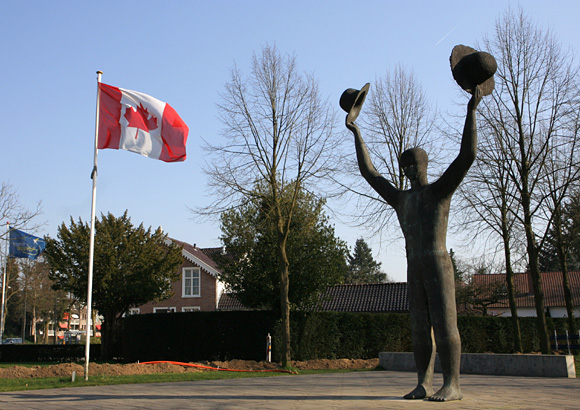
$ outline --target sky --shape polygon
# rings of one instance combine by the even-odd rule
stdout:
[[[374,0],[214,1],[178,0],[166,1],[138,0],[89,2],[84,1],[4,1],[0,18],[0,141],[0,182],[10,183],[18,192],[20,202],[31,209],[41,200],[43,212],[36,221],[45,223],[35,234],[55,237],[60,224],[79,219],[90,222],[97,70],[103,71],[102,83],[142,92],[169,103],[190,127],[185,163],[165,163],[125,151],[101,150],[98,157],[97,215],[110,212],[119,217],[126,209],[133,223],[155,228],[161,226],[169,236],[202,247],[221,247],[219,222],[195,219],[189,209],[212,203],[203,169],[207,153],[201,149],[204,141],[219,141],[222,127],[216,109],[234,63],[245,73],[249,73],[251,56],[267,44],[275,45],[282,54],[294,54],[301,70],[315,74],[322,96],[337,104],[345,88],[357,88],[401,64],[414,72],[430,101],[443,111],[468,102],[452,79],[448,58],[455,44],[474,45],[493,33],[495,21],[509,8],[521,6],[540,27],[553,29],[563,46],[578,56],[580,2],[574,1],[426,1]],[[348,221],[335,219],[336,234],[352,248],[358,238],[364,237],[385,272],[395,281],[406,281],[405,251],[402,241],[387,245]],[[449,236],[447,245],[459,256],[468,252],[463,238]],[[338,129],[343,129],[343,115],[340,111]]]

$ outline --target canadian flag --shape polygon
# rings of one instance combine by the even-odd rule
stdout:
[[[168,104],[145,94],[108,85],[103,83],[99,83],[100,98],[99,107],[99,114],[98,149],[121,149],[137,153],[147,157],[161,160],[167,162],[177,162],[186,160],[186,144],[189,130],[187,126],[174,109]]]

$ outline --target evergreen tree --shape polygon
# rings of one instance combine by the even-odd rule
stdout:
[[[560,233],[563,247],[567,260],[567,267],[569,271],[575,271],[580,270],[580,191],[573,193],[563,207],[561,214],[561,220],[559,221]],[[541,270],[545,272],[562,270],[560,258],[558,254],[558,248],[557,231],[554,226],[548,234],[539,258]]]
[[[381,263],[374,260],[371,249],[365,241],[361,238],[356,241],[352,255],[348,255],[348,268],[345,277],[345,283],[380,283],[387,282],[387,275],[380,270]]]
[[[181,247],[165,245],[166,236],[160,228],[152,232],[151,228],[146,230],[142,224],[135,228],[126,212],[118,219],[111,214],[102,215],[100,221],[95,222],[95,240],[93,282],[93,306],[104,316],[101,352],[102,359],[111,359],[116,323],[128,309],[151,301],[167,299],[171,294],[171,282],[180,276],[178,268],[182,262]],[[45,255],[50,265],[50,277],[54,282],[53,289],[69,291],[80,300],[87,300],[90,227],[80,219],[76,224],[71,217],[70,228],[63,223],[58,229],[57,239],[46,237]]]
[[[458,266],[458,265],[454,250],[452,249],[449,250],[449,255],[451,259],[452,264],[454,273],[455,282],[464,282],[465,278],[465,274],[462,269]]]
[[[278,310],[280,306],[281,288],[278,261],[277,230],[268,214],[274,210],[265,198],[259,202],[248,201],[241,206],[224,212],[221,217],[222,242],[228,252],[224,255],[216,255],[216,260],[222,272],[220,278],[246,307]],[[289,282],[288,297],[293,308],[307,308],[317,301],[319,294],[329,286],[339,283],[343,278],[346,267],[347,248],[345,243],[334,235],[334,230],[323,211],[324,201],[303,190],[299,190],[286,247],[289,265]],[[283,192],[282,203],[292,201],[292,189]],[[256,193],[269,189],[264,183],[256,188]]]

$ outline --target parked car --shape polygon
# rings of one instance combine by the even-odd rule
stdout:
[[[6,338],[8,339],[4,339],[3,344],[21,344],[23,343],[23,339],[21,338]]]

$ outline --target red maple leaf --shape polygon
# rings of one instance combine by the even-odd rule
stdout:
[[[157,122],[157,118],[148,112],[141,102],[136,111],[135,111],[133,107],[129,107],[126,111],[124,116],[128,122],[128,127],[132,127],[140,129],[146,132],[150,132],[158,127]],[[136,140],[138,134],[138,130],[135,137]]]

